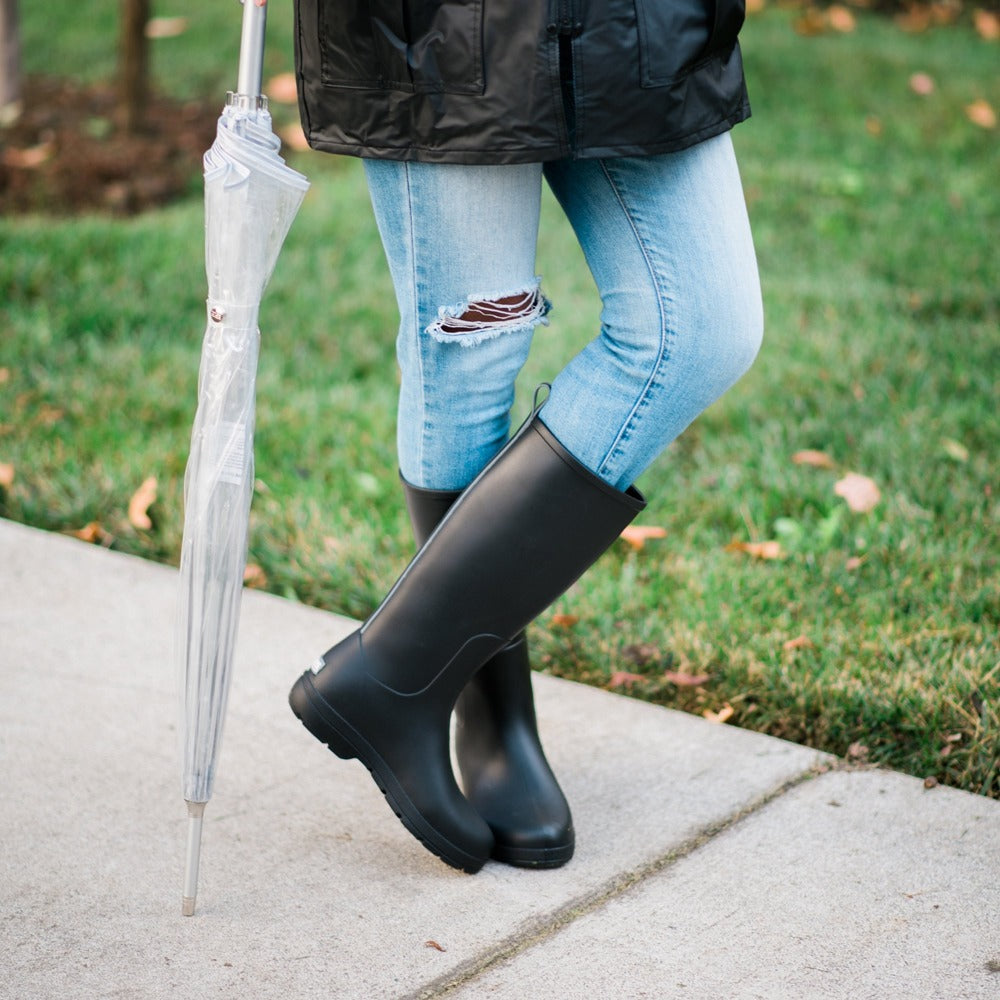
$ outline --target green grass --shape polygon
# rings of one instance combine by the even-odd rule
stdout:
[[[1000,108],[997,48],[961,26],[915,36],[863,14],[855,34],[798,38],[785,11],[752,18],[743,37],[754,118],[735,132],[758,247],[767,316],[766,344],[753,371],[669,449],[639,483],[652,501],[640,521],[667,529],[638,552],[620,542],[553,610],[580,619],[570,627],[553,625],[548,614],[531,629],[538,667],[605,687],[623,669],[642,678],[618,689],[696,713],[733,707],[732,722],[843,754],[862,744],[871,760],[1000,797],[998,628],[997,374],[1000,357],[1000,146],[997,133],[970,124],[963,107],[980,97]],[[0,220],[0,461],[13,465],[17,478],[0,496],[0,515],[57,531],[99,522],[113,548],[176,563],[180,537],[182,485],[203,327],[202,209],[196,198],[133,220],[24,218]],[[360,617],[372,608],[412,549],[394,467],[395,305],[357,162],[315,155],[292,157],[314,184],[286,244],[262,310],[263,347],[258,388],[257,478],[250,555],[277,593]],[[519,411],[526,413],[533,384],[552,375],[594,330],[600,305],[567,225],[547,197],[538,265],[556,309],[519,384]],[[157,87],[189,97],[222,94],[235,70],[239,12],[184,1],[155,11],[193,19],[185,36],[154,43]],[[96,12],[70,30],[52,31],[76,9],[61,2],[23,9],[26,66],[100,78],[114,72],[114,17]],[[873,477],[883,497],[870,514],[851,513],[832,487],[848,469]],[[129,496],[149,474],[160,482],[152,531],[134,530],[126,517]],[[289,13],[277,4],[271,14],[268,73],[290,68]],[[726,549],[731,541],[781,540],[784,558],[760,561]],[[809,447],[834,457],[834,470],[795,465],[790,456]],[[916,70],[935,77],[935,93],[919,98],[907,85]],[[699,687],[677,686],[664,671],[709,675]]]

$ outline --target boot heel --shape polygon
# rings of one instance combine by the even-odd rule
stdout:
[[[311,672],[306,672],[293,686],[289,695],[289,703],[293,712],[307,730],[318,740],[326,745],[338,757],[345,760],[356,758],[357,753],[349,742],[327,722],[311,696]]]

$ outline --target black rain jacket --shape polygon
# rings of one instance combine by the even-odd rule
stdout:
[[[681,149],[728,129],[750,115],[737,36],[745,15],[745,0],[296,0],[296,61],[302,124],[311,145],[318,150],[380,158],[459,163],[508,163],[660,153]]]

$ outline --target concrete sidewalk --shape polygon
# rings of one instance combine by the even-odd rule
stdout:
[[[218,783],[206,815],[197,915],[180,916],[186,812],[180,795],[172,648],[177,579],[175,570],[0,520],[0,998],[378,998],[447,995],[468,998],[1000,998],[1000,803],[889,772],[843,770],[811,750],[549,677],[535,676],[540,723],[552,763],[573,805],[579,849],[571,864],[556,871],[530,872],[490,863],[476,877],[454,872],[420,847],[396,821],[361,764],[340,762],[308,735],[286,707],[287,689],[305,666],[354,625],[344,619],[257,592],[247,592]]]

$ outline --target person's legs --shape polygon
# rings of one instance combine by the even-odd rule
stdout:
[[[401,372],[398,429],[399,470],[412,486],[438,490],[462,490],[507,441],[516,376],[526,359],[533,331],[548,310],[534,271],[541,188],[541,165],[471,166],[375,161],[364,162],[374,209],[395,287],[401,318],[396,350]]]
[[[543,320],[546,307],[533,272],[541,187],[541,166],[489,168],[373,162],[366,167],[373,202],[402,314],[397,347],[401,373],[398,443],[404,490],[418,546],[422,546],[459,494],[507,440],[516,377],[526,357],[534,326]],[[529,654],[523,632],[474,673],[456,701],[456,755],[467,797],[494,834],[493,858],[522,867],[553,867],[567,862],[574,851],[571,811],[542,751],[534,712]]]
[[[662,450],[749,368],[759,348],[763,321],[757,268],[738,170],[728,133],[681,152],[649,157],[557,162],[545,166],[545,176],[575,230],[602,296],[602,331],[556,377],[540,419],[581,463],[619,490],[631,484]]]

